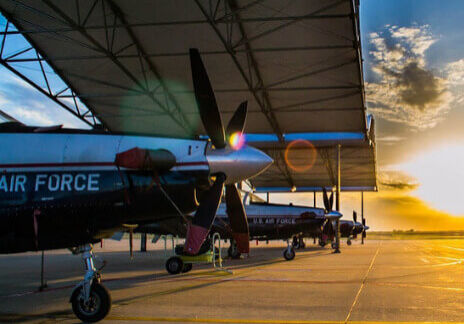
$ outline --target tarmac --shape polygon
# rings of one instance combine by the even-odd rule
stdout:
[[[214,270],[211,265],[195,265],[190,273],[169,276],[164,268],[165,257],[162,243],[148,244],[148,252],[135,252],[133,260],[129,257],[127,239],[120,242],[105,241],[103,248],[95,247],[95,254],[108,262],[103,272],[103,283],[111,291],[113,306],[109,316],[101,323],[134,323],[138,322],[169,323],[333,323],[464,322],[464,278],[463,274],[464,240],[457,239],[417,240],[367,240],[363,246],[356,240],[350,247],[343,242],[341,254],[333,254],[330,248],[320,248],[307,241],[306,249],[298,251],[294,261],[285,261],[282,256],[285,243],[253,243],[250,257],[239,260],[224,260],[225,270]],[[83,265],[80,257],[63,250],[45,252],[45,277],[48,287],[39,292],[41,253],[31,253],[0,256],[0,322],[48,322],[79,323],[72,313],[68,300],[72,289],[83,277]],[[139,241],[134,241],[134,246],[139,248]]]

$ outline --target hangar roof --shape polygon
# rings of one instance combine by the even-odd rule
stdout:
[[[223,120],[228,120],[241,101],[249,100],[246,133],[273,135],[276,140],[275,148],[265,148],[283,166],[275,170],[276,166],[253,181],[262,186],[319,186],[324,180],[313,181],[309,173],[298,181],[292,178],[292,174],[284,160],[282,147],[288,143],[284,135],[299,133],[330,134],[355,133],[363,137],[357,150],[351,144],[351,150],[370,151],[365,154],[349,153],[358,157],[369,156],[367,160],[360,158],[352,162],[368,165],[371,190],[375,187],[375,155],[373,141],[369,136],[365,107],[359,28],[359,0],[214,0],[160,0],[156,1],[90,0],[63,1],[53,0],[0,0],[0,11],[16,27],[2,35],[22,34],[37,52],[35,57],[28,50],[11,55],[1,63],[11,68],[15,63],[45,62],[60,76],[69,88],[53,94],[47,81],[48,93],[64,104],[77,98],[90,110],[84,114],[74,113],[88,123],[90,117],[111,131],[181,137],[194,137],[205,133],[195,103],[187,49],[194,47],[199,49],[213,86]],[[357,174],[353,174],[353,187],[364,185],[355,181]],[[343,143],[344,137],[338,137],[337,142]],[[347,154],[343,145],[342,159]]]

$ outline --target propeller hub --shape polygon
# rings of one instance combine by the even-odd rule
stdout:
[[[228,147],[221,149],[213,149],[210,147],[206,153],[206,157],[210,168],[210,174],[215,174],[222,173],[226,175],[226,184],[231,184],[239,182],[255,176],[259,174],[269,167],[273,163],[273,159],[263,152],[252,147],[245,146],[237,150]]]
[[[327,213],[326,212],[325,216],[327,219],[334,220],[339,219],[343,216],[340,212],[336,211],[331,211]]]

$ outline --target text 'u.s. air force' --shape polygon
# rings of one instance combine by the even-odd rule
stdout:
[[[53,174],[39,173],[31,175],[21,174],[6,174],[0,175],[0,192],[26,192],[27,188],[36,192],[46,190],[52,192],[61,191],[65,192],[80,191],[100,191],[100,174],[96,173],[79,173],[75,174],[67,173]]]

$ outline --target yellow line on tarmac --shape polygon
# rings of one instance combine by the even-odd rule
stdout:
[[[367,278],[372,268],[376,258],[378,254],[380,249],[380,244],[377,249],[375,254],[372,259],[368,269],[362,281],[362,283],[357,293],[345,320],[344,323],[346,323],[348,322],[355,307],[358,301],[360,294],[362,290],[365,285]]]
[[[233,319],[211,318],[177,318],[155,317],[147,317],[125,316],[109,316],[105,319],[109,320],[132,321],[162,322],[182,322],[205,323],[232,323],[255,324],[279,324],[277,323],[286,324],[342,324],[344,321],[317,321],[295,320],[270,320],[248,319]]]
[[[180,318],[158,317],[149,317],[127,316],[108,316],[105,320],[122,321],[132,321],[155,322],[166,322],[177,323],[181,322],[194,323],[229,323],[252,324],[328,324],[342,324],[346,321],[328,321],[306,320],[271,320],[249,319],[236,319],[214,318]],[[356,324],[389,324],[393,323],[402,324],[464,324],[464,322],[408,322],[386,321],[349,321],[349,323]]]

